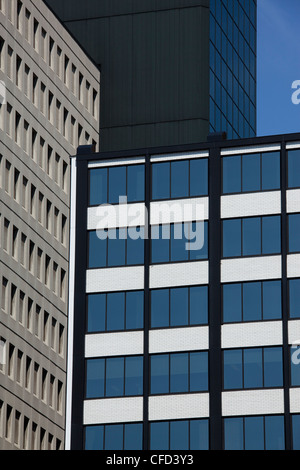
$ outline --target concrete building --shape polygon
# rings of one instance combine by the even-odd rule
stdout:
[[[256,0],[85,0],[45,0],[94,60],[101,68],[101,109],[100,150],[105,152],[161,146],[190,144],[205,141],[209,132],[226,132],[229,139],[253,137],[256,133]]]
[[[68,379],[67,447],[74,449],[119,450],[158,450],[235,449],[272,450],[300,448],[300,375],[299,354],[300,332],[300,242],[300,134],[292,134],[239,140],[207,142],[189,146],[147,149],[126,152],[90,153],[87,148],[81,148],[72,160],[72,180],[71,211],[74,222],[71,232],[70,309],[69,352],[73,362]]]
[[[0,73],[1,87],[0,126],[0,271],[1,293],[0,330],[0,450],[27,449],[64,449],[64,440],[68,317],[69,215],[70,181],[69,158],[75,153],[78,145],[88,143],[99,147],[99,70],[42,0],[1,0],[0,5]]]

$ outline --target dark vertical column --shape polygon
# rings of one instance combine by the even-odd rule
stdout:
[[[287,261],[288,243],[287,234],[288,220],[286,206],[287,176],[287,158],[286,145],[285,141],[282,141],[281,148],[281,226],[282,248],[282,298],[283,320],[283,360],[284,382],[284,403],[285,425],[285,430],[286,450],[290,450],[292,446],[291,441],[291,428],[290,405],[289,393],[290,385],[290,353],[288,341],[288,292],[287,269]]]
[[[145,207],[146,211],[145,218],[145,242],[144,246],[145,250],[144,275],[144,357],[143,380],[143,450],[148,450],[149,442],[149,422],[148,417],[149,385],[149,337],[150,315],[150,297],[149,280],[150,258],[150,240],[151,236],[150,225],[150,211],[151,189],[151,172],[150,157],[148,153],[146,156],[145,169]]]
[[[211,450],[222,450],[222,414],[221,405],[222,383],[222,364],[221,341],[221,279],[220,272],[221,250],[221,221],[220,217],[221,179],[221,165],[220,148],[216,147],[212,147],[210,151],[209,164],[209,381],[210,403],[210,446]]]
[[[85,334],[86,291],[87,248],[87,217],[88,195],[88,180],[87,161],[83,160],[77,159],[77,186],[76,209],[76,234],[75,257],[74,313],[73,359],[72,407],[71,424],[71,450],[82,450],[83,446],[83,409],[85,378],[84,344]]]

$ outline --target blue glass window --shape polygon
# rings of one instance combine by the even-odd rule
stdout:
[[[121,293],[111,293],[107,294],[107,331],[125,330],[125,293],[119,292]]]
[[[126,293],[126,329],[142,329],[144,322],[144,291],[131,291]]]
[[[293,279],[289,280],[289,312],[290,318],[300,318],[300,279]]]
[[[145,232],[143,227],[138,228],[128,228],[128,234],[126,252],[127,257],[126,262],[127,265],[138,265],[144,263],[144,236]]]
[[[263,368],[262,349],[260,348],[253,348],[249,349],[245,349],[244,352],[243,362],[244,370],[244,389],[251,388],[261,388],[263,385],[263,373],[262,366]]]
[[[223,319],[224,323],[233,322],[238,322],[242,321],[242,284],[227,284],[223,286]]]
[[[227,157],[222,159],[223,163],[223,193],[226,194],[233,193],[237,193],[241,192],[241,156],[233,156]]]
[[[104,450],[104,426],[98,425],[96,426],[87,426],[85,429],[85,450],[96,451],[100,450]]]
[[[277,347],[272,347],[268,348],[264,348],[264,387],[279,387],[283,386],[283,364],[282,349]]]
[[[280,183],[280,177],[281,173],[280,168],[280,152],[271,152],[262,154],[262,190],[273,190],[280,189],[281,184]]]
[[[125,265],[126,255],[126,229],[116,229],[116,237],[112,236],[113,232],[114,231],[110,231],[110,235],[108,238],[108,243],[107,247],[108,255],[108,266],[120,266]]]
[[[281,281],[266,281],[262,283],[263,287],[263,320],[269,320],[280,319],[282,316],[282,300],[281,285]]]
[[[241,238],[242,228],[241,219],[232,219],[228,220],[223,220],[223,257],[236,257],[241,256],[242,251]]]
[[[95,426],[86,426],[85,431],[85,450],[142,450],[142,443],[143,427],[142,423],[132,423],[128,424],[99,425]]]
[[[284,421],[284,416],[253,416],[249,417],[228,418],[224,419],[224,446],[225,450],[285,450],[285,444]]]
[[[191,287],[185,287],[166,289],[151,290],[151,327],[154,328],[172,327],[190,325],[194,325],[207,324],[208,320],[208,286],[195,286]]]
[[[88,262],[89,268],[98,268],[106,266],[107,258],[106,241],[98,239],[98,235],[96,230],[89,232],[88,251]]]
[[[258,217],[249,218],[243,219],[243,255],[247,256],[256,255],[261,253],[261,219]]]
[[[109,168],[109,203],[113,204],[115,203],[119,203],[120,196],[126,196],[126,167],[120,167],[116,166],[118,167],[113,167]]]
[[[124,450],[142,450],[143,431],[143,427],[142,423],[139,423],[135,424],[125,424],[124,429]]]
[[[208,159],[195,159],[187,160],[168,162],[156,163],[152,164],[152,199],[155,200],[182,198],[187,197],[204,196],[208,194]]]
[[[293,415],[292,418],[292,427],[293,445],[293,450],[300,450],[300,415]]]
[[[161,226],[151,226],[151,251],[152,263],[168,262],[170,258],[170,226],[166,225]]]
[[[291,348],[291,385],[299,387],[300,385],[300,351],[299,346],[298,344],[294,344]]]
[[[289,222],[289,251],[290,253],[295,252],[299,252],[300,250],[300,214],[291,214],[288,216]]]
[[[87,332],[105,331],[105,327],[106,321],[105,317],[106,311],[106,294],[94,294],[88,296],[87,315],[88,319],[87,320]]]
[[[225,350],[224,353],[224,389],[243,389],[243,370],[242,363],[243,359],[242,350]]]
[[[143,201],[145,196],[145,169],[144,165],[131,165],[127,167],[127,199],[130,203],[134,202]]]
[[[150,450],[209,450],[209,425],[207,419],[196,419],[194,420],[182,420],[170,421],[152,422],[150,425]]]
[[[90,359],[86,361],[86,397],[91,398],[112,397],[125,396],[142,395],[143,375],[143,360],[142,356],[129,356],[127,357],[115,357],[96,359]]]
[[[177,393],[203,391],[207,391],[208,387],[208,353],[204,351],[194,353],[179,353],[155,355],[151,355],[151,394]]]
[[[243,286],[243,321],[254,321],[261,320],[262,316],[261,288],[261,282],[254,282],[252,283],[245,283]]]
[[[108,190],[107,173],[107,169],[103,168],[95,169],[89,171],[90,178],[89,181],[89,205],[95,205],[106,204],[108,201]]]
[[[247,192],[254,191],[260,191],[261,179],[260,158],[260,154],[251,154],[249,155],[244,155],[242,165],[242,183],[243,181],[242,187],[243,191]]]
[[[123,450],[123,426],[122,424],[118,425],[106,425],[105,430],[105,450]]]
[[[288,187],[291,188],[299,188],[300,186],[300,150],[294,150],[288,152]]]
[[[268,217],[262,217],[262,253],[264,254],[281,253],[281,221],[280,217],[276,216],[272,216]],[[299,226],[300,228],[300,223]]]

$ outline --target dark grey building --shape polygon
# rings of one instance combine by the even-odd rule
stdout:
[[[94,60],[101,68],[101,88],[100,143],[101,151],[122,150],[153,146],[180,145],[205,141],[210,131],[227,131],[228,138],[249,137],[255,136],[256,124],[256,0],[85,0],[45,0]]]

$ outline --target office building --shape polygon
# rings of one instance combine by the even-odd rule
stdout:
[[[300,368],[299,361],[300,323],[300,134],[291,134],[229,141],[210,141],[196,145],[168,147],[122,152],[94,153],[88,147],[80,147],[71,164],[71,242],[69,355],[73,362],[69,369],[68,384],[67,447],[74,449],[137,450],[253,449],[257,450],[300,449]]]
[[[100,71],[48,8],[42,0],[1,0],[0,5],[0,69],[1,91],[0,120],[0,271],[1,293],[0,330],[0,450],[63,449],[65,425],[66,357],[68,321],[67,314],[68,298],[69,242],[70,155],[75,154],[77,146],[87,143],[98,146],[98,126]]]
[[[71,0],[45,0],[89,54],[101,68],[100,151],[119,151],[150,147],[191,144],[205,141],[209,132],[226,132],[229,139],[253,137],[256,131],[256,0],[116,0],[88,0],[84,2]]]

